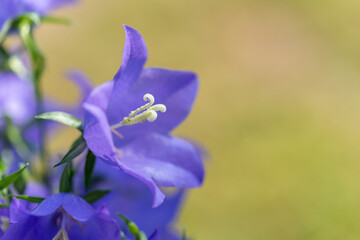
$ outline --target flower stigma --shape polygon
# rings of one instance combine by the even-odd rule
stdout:
[[[149,102],[133,111],[119,123],[115,124],[111,126],[111,129],[115,131],[112,132],[116,132],[115,129],[124,126],[128,126],[133,125],[138,123],[142,123],[146,121],[152,122],[156,120],[158,115],[157,113],[158,111],[162,112],[166,112],[166,106],[163,104],[157,104],[153,105],[155,101],[155,100],[154,96],[148,93],[143,96],[144,101],[148,101]]]

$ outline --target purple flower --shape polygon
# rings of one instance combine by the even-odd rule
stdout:
[[[77,0],[0,0],[0,30],[4,23],[9,19],[14,18],[20,15],[31,12],[35,12],[41,15],[45,15],[51,10],[66,4],[75,2]]]
[[[44,197],[48,195],[48,192],[46,188],[42,185],[38,183],[31,181],[27,183],[26,187],[25,194],[31,196],[35,196]],[[5,231],[6,231],[10,224],[10,211],[8,207],[0,207],[0,237],[2,237]],[[33,203],[28,202],[23,200],[15,200],[11,207],[14,208],[15,206],[19,206],[21,204],[22,208],[16,208],[20,211],[17,211],[17,217],[24,216],[28,215],[28,209],[33,209],[36,205]],[[0,198],[0,204],[7,204],[7,200],[6,202],[3,198]]]
[[[34,117],[37,113],[37,106],[34,88],[30,80],[22,78],[10,71],[0,71],[0,132],[4,128],[5,122],[4,118],[5,116],[9,117],[15,126],[21,127],[27,124],[34,119]],[[70,112],[70,113],[79,117],[83,115],[81,106],[82,100],[74,106],[65,106],[47,97],[43,102],[44,112],[59,110]],[[84,99],[89,93],[92,86],[84,75],[80,71],[72,70],[67,73],[67,77],[77,86],[81,94],[81,99]]]
[[[6,124],[5,117],[9,117],[12,123],[21,131],[23,140],[25,141],[31,151],[32,152],[27,153],[27,158],[32,157],[28,154],[32,153],[39,148],[40,141],[39,124],[46,129],[47,133],[53,133],[56,128],[60,124],[50,121],[43,121],[38,124],[34,124],[35,116],[38,110],[34,88],[30,80],[24,77],[20,77],[11,71],[0,71],[0,135],[4,134]],[[81,94],[81,101],[79,101],[73,106],[67,106],[47,97],[43,100],[43,111],[45,112],[59,110],[65,111],[79,117],[83,116],[82,99],[86,97],[92,87],[84,75],[80,71],[72,70],[68,72],[67,76],[78,88]],[[22,161],[23,155],[19,156],[20,153],[15,151],[14,148],[0,138],[0,151],[6,148],[11,150],[12,156],[11,161],[8,165],[10,172],[18,168],[18,164]]]
[[[140,230],[144,231],[147,236],[150,236],[156,234],[162,239],[170,240],[171,239],[180,239],[179,235],[174,229],[173,224],[182,205],[184,196],[184,191],[168,194],[163,204],[156,208],[152,208],[152,203],[153,199],[152,194],[144,183],[129,175],[120,172],[102,161],[97,161],[95,167],[94,178],[99,180],[94,182],[93,188],[98,189],[111,189],[111,192],[93,204],[96,206],[100,206],[104,204],[109,210],[113,219],[117,219],[119,224],[123,226],[124,224],[117,214],[120,213],[127,217],[137,224]],[[126,232],[126,227],[123,227],[125,234]],[[82,182],[78,183],[83,186]]]
[[[98,209],[95,209],[80,197],[70,194],[64,193],[60,193],[46,198],[34,211],[26,211],[24,207],[19,200],[14,199],[11,205],[10,212],[10,220],[11,224],[2,238],[2,240],[11,239],[17,239],[30,240],[35,239],[39,240],[44,239],[95,239],[106,239],[111,240],[116,239],[120,239],[120,231],[116,222],[112,220],[106,208],[102,207]]]
[[[0,72],[0,131],[4,126],[5,122],[3,117],[8,116],[12,120],[14,124],[20,126],[26,124],[29,120],[33,118],[36,113],[36,100],[33,87],[31,82],[26,80],[22,79],[15,74],[11,72]]]
[[[126,38],[122,64],[113,81],[107,82],[94,89],[83,105],[86,111],[84,122],[84,137],[87,142],[88,146],[95,155],[107,163],[137,178],[147,184],[154,196],[153,207],[160,205],[164,199],[164,195],[158,187],[198,187],[202,183],[204,172],[201,156],[195,146],[184,140],[170,136],[169,133],[185,119],[191,109],[197,93],[198,81],[196,76],[193,72],[178,71],[156,68],[144,68],[147,57],[147,51],[144,40],[135,29],[125,26]],[[154,105],[154,96],[160,104]],[[150,102],[144,105],[143,99]],[[166,112],[158,115],[157,111]]]
[[[4,134],[6,125],[5,117],[10,118],[11,122],[20,129],[24,130],[26,126],[33,118],[36,113],[36,105],[37,105],[33,87],[30,81],[28,81],[19,77],[13,72],[0,72],[0,134]],[[14,146],[10,146],[9,143],[3,141],[3,139],[0,139],[0,151],[3,151],[5,148],[10,150],[11,156],[8,154],[9,160],[6,165],[8,168],[8,173],[18,169],[18,164],[22,162],[18,152],[14,151]],[[24,135],[30,134],[29,128],[25,130]]]

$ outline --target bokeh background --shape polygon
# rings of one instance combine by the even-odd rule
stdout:
[[[145,39],[149,50],[148,66],[159,66],[167,68],[192,70],[197,72],[201,80],[200,92],[192,113],[188,119],[175,133],[201,142],[209,151],[210,157],[207,163],[207,175],[203,188],[192,190],[178,224],[180,229],[185,228],[188,234],[196,239],[267,239],[360,239],[360,10],[360,1],[320,0],[179,0],[83,0],[76,7],[57,10],[54,15],[65,16],[74,21],[73,27],[46,25],[37,30],[36,35],[47,58],[47,68],[43,85],[47,93],[67,103],[75,102],[78,97],[75,87],[65,80],[64,73],[69,67],[84,70],[96,85],[111,79],[120,65],[124,38],[122,23],[138,29]],[[77,134],[72,130],[66,128],[50,146],[55,150],[68,148],[70,138]]]

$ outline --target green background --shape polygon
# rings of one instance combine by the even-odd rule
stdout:
[[[207,174],[203,188],[192,190],[178,224],[179,228],[186,228],[188,234],[196,239],[265,239],[360,239],[360,10],[360,2],[353,0],[336,1],[294,0],[233,1],[229,0],[105,0],[84,0],[75,7],[58,10],[53,15],[69,17],[75,24],[71,27],[47,25],[37,30],[36,36],[47,58],[47,69],[44,77],[43,86],[48,94],[69,104],[77,100],[78,96],[75,87],[65,80],[64,73],[71,66],[85,71],[96,84],[111,80],[120,65],[124,40],[123,23],[138,29],[146,41],[149,51],[148,66],[158,66],[167,68],[192,70],[198,73],[201,83],[199,95],[190,118],[175,131],[176,135],[188,137],[201,142],[208,149],[210,156],[207,162]],[[51,146],[55,151],[65,150],[76,135],[75,131],[67,129],[59,134]]]

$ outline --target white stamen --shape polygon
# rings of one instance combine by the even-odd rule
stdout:
[[[148,111],[150,112],[150,116],[147,117],[147,119],[150,123],[151,122],[155,121],[158,115],[156,111],[152,110]]]
[[[166,113],[166,106],[162,104],[157,104],[149,108],[149,110],[159,111],[164,113],[165,111]]]
[[[130,112],[129,116],[124,118],[120,123],[115,124],[110,127],[114,129],[124,126],[129,126],[137,123],[141,123],[147,120],[147,121],[152,122],[156,120],[158,115],[157,113],[158,111],[162,112],[166,112],[166,106],[163,104],[159,104],[153,105],[155,101],[155,100],[154,96],[148,93],[143,96],[144,101],[148,101],[148,103],[140,107],[135,110]]]
[[[61,226],[57,226],[60,228],[56,235],[51,239],[54,240],[69,240],[69,237],[67,232],[65,228],[66,222],[66,214],[64,213],[62,213],[60,217],[60,218],[57,219],[58,223],[57,221],[58,225],[60,220],[61,222]],[[70,223],[69,221],[68,224]]]
[[[150,106],[154,104],[155,100],[153,96],[154,95],[152,95],[148,93],[143,96],[144,101],[149,101]]]

